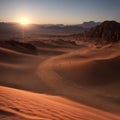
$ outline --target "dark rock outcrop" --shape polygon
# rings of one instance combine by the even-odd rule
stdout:
[[[13,40],[8,40],[6,41],[0,41],[0,47],[1,47],[13,50],[24,53],[31,54],[37,54],[37,50],[36,47],[29,43],[21,42]]]
[[[87,38],[90,38],[98,40],[98,42],[103,42],[101,41],[106,42],[115,42],[120,40],[120,23],[119,23],[115,21],[106,21],[101,24],[97,26],[90,29],[86,34]]]

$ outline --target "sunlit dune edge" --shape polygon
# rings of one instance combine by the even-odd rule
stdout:
[[[53,120],[53,119],[57,120],[62,119],[67,120],[71,119],[76,120],[81,120],[87,118],[89,118],[89,120],[95,119],[100,120],[107,120],[111,119],[118,120],[118,117],[108,113],[92,108],[76,103],[73,102],[63,98],[54,96],[47,95],[34,93],[24,91],[11,88],[5,87],[0,86],[0,93],[1,91],[0,98],[1,102],[0,103],[0,110],[3,111],[11,113],[11,115],[9,115],[9,119],[14,116],[14,118],[15,118],[14,114],[21,117],[28,119],[41,120]],[[4,119],[5,115],[1,115],[1,119],[3,117]],[[75,107],[72,105],[76,104]],[[67,105],[66,103],[68,102],[69,104]],[[54,100],[55,98],[55,102]],[[57,101],[58,99],[58,103]]]

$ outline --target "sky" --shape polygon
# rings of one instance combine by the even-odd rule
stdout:
[[[30,23],[41,24],[79,24],[85,21],[97,21],[101,22],[107,20],[115,20],[119,22],[120,22],[120,0],[0,0],[0,21],[3,22],[17,22],[22,18],[26,18],[30,20],[32,22]]]

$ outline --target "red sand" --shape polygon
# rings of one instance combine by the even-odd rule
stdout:
[[[30,55],[11,50],[4,48],[0,48],[0,111],[0,119],[3,120],[66,120],[120,120],[120,104],[119,106],[120,97],[119,93],[120,89],[120,81],[119,83],[120,75],[120,54],[118,45],[111,48],[105,48],[97,49],[93,47],[73,48],[66,48],[62,45],[63,48],[50,48],[52,53],[50,55],[47,48],[38,49],[40,54],[38,55]],[[62,51],[58,52],[55,51]]]

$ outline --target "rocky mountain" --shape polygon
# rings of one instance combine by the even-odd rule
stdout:
[[[92,28],[88,31],[86,36],[88,37],[86,38],[90,38],[102,41],[111,42],[119,41],[120,39],[120,23],[119,23],[115,21],[104,21],[104,22],[97,26]]]

